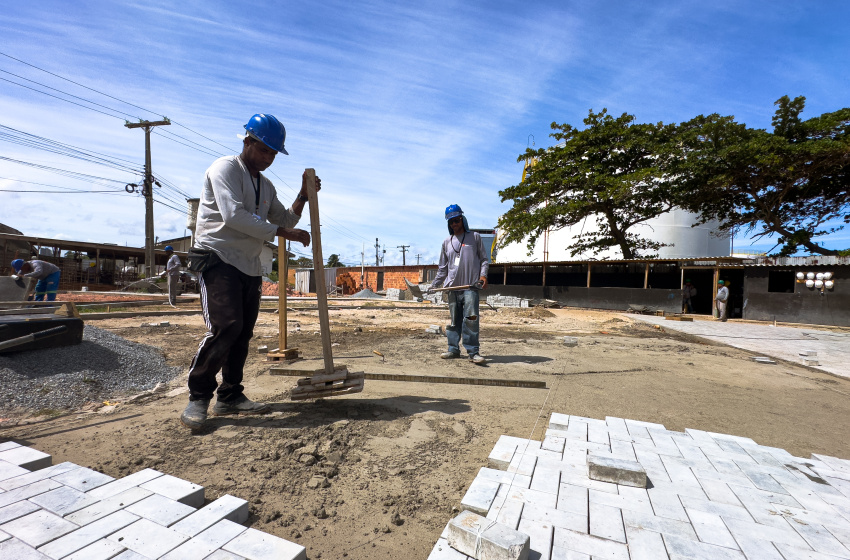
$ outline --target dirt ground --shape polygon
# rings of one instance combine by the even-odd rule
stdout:
[[[245,374],[248,397],[274,402],[272,414],[263,417],[215,418],[201,434],[192,434],[177,419],[187,400],[186,394],[164,396],[139,404],[124,403],[110,412],[73,413],[0,430],[0,440],[13,439],[52,454],[55,462],[70,461],[119,477],[148,466],[205,486],[209,500],[228,493],[251,502],[250,526],[306,545],[309,558],[398,558],[401,550],[410,558],[424,560],[501,433],[541,440],[550,411],[593,417],[613,416],[658,422],[675,431],[690,427],[751,437],[761,444],[782,447],[801,457],[816,452],[850,458],[850,442],[843,427],[850,418],[850,382],[793,364],[764,365],[753,363],[748,352],[684,337],[613,312],[529,309],[482,310],[482,352],[490,363],[478,367],[465,360],[440,360],[446,338],[424,333],[428,324],[445,325],[448,312],[404,303],[384,305],[358,302],[330,311],[334,358],[354,371],[543,380],[548,389],[524,389],[366,380],[363,393],[315,402],[290,402],[287,397],[297,378],[269,375],[269,363],[256,351],[257,345],[277,346],[278,315],[261,313]],[[200,316],[171,316],[169,327],[139,327],[152,318],[108,319],[90,322],[129,339],[161,348],[170,363],[186,368],[205,329]],[[321,367],[321,345],[316,310],[289,311],[289,346],[302,349],[305,367]],[[558,337],[579,336],[579,347],[566,348]],[[185,377],[172,383],[177,388],[185,386]]]

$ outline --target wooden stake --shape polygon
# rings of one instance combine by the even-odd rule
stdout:
[[[316,174],[313,168],[305,169],[307,192],[309,204],[313,251],[313,261],[322,344],[325,374],[334,374],[334,370],[327,303],[327,298],[321,242],[319,211],[316,187]]]
[[[279,350],[287,350],[287,295],[286,290],[288,279],[288,254],[285,247],[285,238],[278,236],[278,263],[279,305]]]

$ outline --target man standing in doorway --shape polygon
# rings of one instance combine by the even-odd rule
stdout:
[[[189,428],[198,429],[203,426],[213,394],[218,394],[212,415],[261,414],[268,412],[269,405],[251,401],[243,393],[243,369],[259,310],[262,280],[260,256],[264,242],[280,237],[309,245],[311,237],[307,231],[292,228],[299,220],[307,198],[306,176],[302,176],[301,190],[289,210],[277,199],[275,187],[261,172],[270,166],[278,153],[288,154],[284,147],[286,130],[273,115],[255,114],[244,127],[247,132],[240,155],[223,157],[215,161],[207,171],[198,211],[195,248],[203,252],[208,262],[198,266],[202,308],[208,331],[190,365],[188,383],[191,400],[181,416],[181,422]],[[217,384],[216,375],[221,370],[222,384]],[[320,180],[316,178],[316,189],[320,189]]]
[[[467,220],[459,206],[453,203],[445,211],[449,234],[442,245],[438,272],[428,291],[441,286],[448,288],[459,287],[447,292],[450,315],[450,323],[447,327],[448,350],[440,355],[444,359],[451,359],[460,357],[460,345],[461,339],[470,361],[476,364],[483,364],[487,361],[479,354],[479,290],[486,288],[489,263],[480,234],[470,231]]]
[[[729,297],[729,291],[725,281],[719,279],[718,284],[719,287],[715,299],[715,303],[717,311],[717,319],[723,322],[727,322],[727,305]]]
[[[26,262],[21,259],[16,259],[11,262],[12,267],[15,271],[15,275],[37,279],[34,297],[35,301],[44,301],[46,296],[47,301],[55,301],[57,295],[59,282],[61,274],[61,269],[49,262],[40,260],[33,260]]]
[[[166,270],[162,272],[160,276],[166,276],[169,296],[169,302],[172,306],[176,306],[176,300],[179,280],[181,272],[180,271],[182,264],[179,257],[173,253],[173,246],[167,245],[164,249],[168,258]]]
[[[684,284],[683,293],[683,313],[693,313],[693,303],[692,299],[697,295],[697,291],[695,287],[691,284],[691,280],[687,279]]]

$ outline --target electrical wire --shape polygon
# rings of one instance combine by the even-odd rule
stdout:
[[[124,193],[113,191],[87,191],[83,190],[65,191],[37,190],[27,190],[5,189],[0,189],[0,192],[29,193],[39,193],[62,194],[106,194],[119,195]]]
[[[42,183],[30,181],[23,180],[7,177],[0,177],[0,180],[6,180],[29,184],[49,187],[53,188],[62,189],[73,191],[81,191],[80,189],[74,189],[69,187],[65,187]],[[100,192],[110,192],[116,194],[125,194],[125,191],[118,189],[114,190],[108,191],[97,191]],[[25,192],[8,189],[4,192]],[[82,191],[83,192],[95,192],[93,191]]]
[[[65,77],[0,51],[0,55],[90,91],[143,111],[165,117],[156,112]],[[213,156],[222,156],[223,154],[177,134],[163,130],[153,132],[167,139],[205,154]],[[1,69],[0,71],[26,81],[57,92],[118,114],[143,120],[139,117],[131,114],[75,95]],[[123,118],[94,108],[5,78],[0,77],[2,80],[89,110],[115,118]],[[341,236],[358,241],[369,241],[326,214],[323,218],[335,224],[326,226]],[[170,122],[217,145],[229,150],[230,148],[170,118]],[[270,172],[294,193],[298,192],[275,173]],[[173,188],[186,198],[191,198],[171,184]]]
[[[12,128],[4,125],[0,125],[0,139],[11,143],[34,148],[64,156],[135,173],[143,173],[137,163],[98,152],[49,139]]]
[[[0,160],[8,161],[14,163],[31,167],[38,169],[53,172],[62,175],[83,180],[93,180],[99,182],[104,182],[125,184],[128,181],[125,181],[76,172],[39,164],[24,161],[4,156],[0,156]]]

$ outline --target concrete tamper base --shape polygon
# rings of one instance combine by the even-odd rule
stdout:
[[[0,559],[134,560],[141,559],[237,558],[251,560],[304,560],[307,552],[303,546],[241,525],[248,519],[248,502],[228,494],[199,509],[204,503],[204,487],[151,469],[144,469],[119,480],[72,463],[50,466],[51,456],[10,441],[0,443]]]
[[[34,286],[35,280],[31,278],[20,278],[16,280],[10,277],[0,277],[0,301],[9,302],[25,301],[30,291],[31,286]]]
[[[760,445],[748,437],[688,429],[684,432],[672,431],[657,423],[611,417],[602,420],[553,412],[544,442],[501,435],[489,459],[489,465],[504,471],[501,476],[490,468],[481,468],[464,500],[480,510],[489,502],[486,518],[530,536],[530,558],[542,560],[588,559],[645,560],[821,560],[850,559],[850,460],[821,455],[799,458],[783,449]],[[590,475],[587,460],[589,455],[638,462],[651,482],[648,489],[595,480]],[[468,560],[472,557],[449,546],[447,528],[438,540],[428,560]]]

